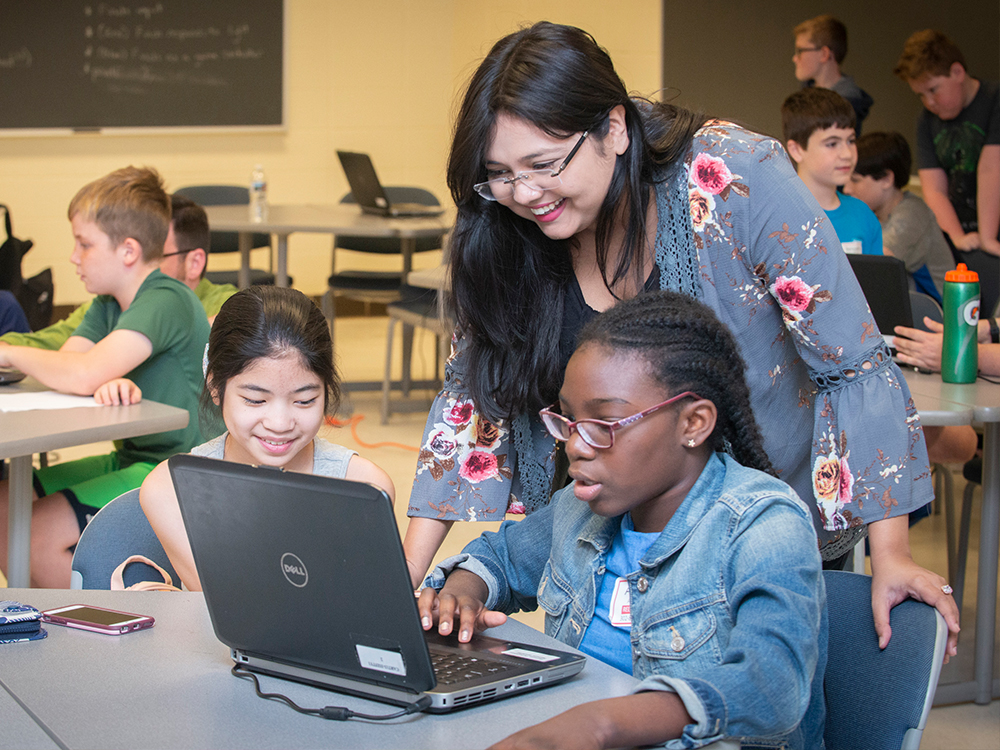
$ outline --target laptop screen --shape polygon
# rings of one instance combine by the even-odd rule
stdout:
[[[227,646],[280,661],[308,666],[368,681],[373,679],[419,692],[434,687],[434,678],[413,595],[391,502],[383,490],[367,484],[180,454],[168,462],[216,636]],[[371,659],[383,659],[387,669],[372,672]]]

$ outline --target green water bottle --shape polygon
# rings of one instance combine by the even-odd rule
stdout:
[[[944,287],[944,327],[941,366],[942,381],[949,383],[972,383],[976,380],[978,367],[977,332],[980,302],[980,286],[977,272],[969,271],[964,263],[959,263],[956,269],[946,273]]]

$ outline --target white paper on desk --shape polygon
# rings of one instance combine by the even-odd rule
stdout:
[[[100,406],[92,396],[78,396],[49,391],[26,392],[7,394],[0,393],[0,411],[7,412],[47,409],[62,409],[78,407],[91,407]]]

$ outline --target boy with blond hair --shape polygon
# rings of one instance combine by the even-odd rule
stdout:
[[[843,23],[831,15],[822,15],[803,22],[794,28],[795,50],[793,57],[796,79],[806,86],[813,86],[833,90],[845,98],[855,111],[856,122],[855,131],[860,136],[862,124],[873,103],[872,97],[858,86],[853,77],[842,73],[841,68],[847,53],[847,29]]]
[[[83,187],[71,201],[68,211],[75,243],[70,258],[89,292],[98,295],[75,332],[58,351],[19,346],[0,346],[0,366],[15,366],[56,391],[93,396],[102,404],[132,403],[144,396],[187,410],[190,416],[187,428],[122,441],[115,452],[50,466],[35,472],[31,548],[32,585],[69,588],[72,551],[90,517],[116,496],[135,488],[159,462],[202,441],[197,422],[198,400],[202,384],[201,362],[210,327],[200,302],[188,286],[158,270],[171,217],[171,204],[160,177],[153,169],[124,167]],[[8,483],[0,482],[0,563],[6,565],[7,549]]]
[[[176,193],[171,196],[171,221],[159,267],[163,273],[186,284],[200,300],[211,324],[226,300],[238,291],[232,284],[214,284],[206,278],[207,262],[210,245],[210,228],[205,210],[186,196]],[[57,350],[64,344],[82,322],[93,301],[88,299],[64,319],[37,331],[25,333],[13,332],[0,335],[0,346],[7,344]]]
[[[799,176],[827,214],[846,253],[882,255],[882,231],[875,214],[860,200],[838,192],[849,180],[857,160],[854,110],[845,99],[831,90],[818,88],[805,88],[789,96],[782,105],[782,120],[785,145]]]

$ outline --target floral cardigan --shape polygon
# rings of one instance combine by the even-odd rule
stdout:
[[[843,554],[855,543],[867,523],[909,512],[930,501],[933,493],[922,429],[906,384],[890,357],[828,218],[795,173],[782,147],[774,140],[727,123],[712,122],[697,132],[678,179],[657,183],[658,249],[662,255],[668,190],[686,190],[697,260],[699,296],[734,333],[746,364],[752,405],[773,466],[810,506],[825,559]],[[470,521],[500,520],[507,513],[524,512],[517,458],[529,452],[552,474],[554,444],[536,419],[531,422],[533,446],[514,446],[512,425],[489,423],[477,410],[463,384],[463,341],[455,338],[443,389],[429,411],[407,515]]]

